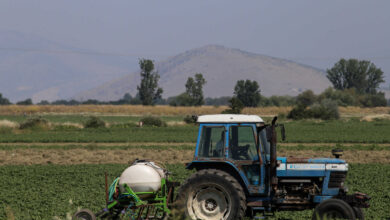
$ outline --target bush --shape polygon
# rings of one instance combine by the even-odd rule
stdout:
[[[84,123],[84,127],[87,128],[101,128],[106,126],[105,122],[99,118],[95,116],[90,116]]]
[[[30,118],[28,119],[24,122],[20,124],[19,128],[22,129],[48,129],[49,127],[49,122],[47,120],[40,117],[35,117],[37,118]]]
[[[379,93],[373,94],[366,94],[362,96],[361,96],[360,100],[361,104],[365,107],[370,107],[385,106],[387,105],[387,101],[385,97],[384,93],[380,92]]]
[[[221,96],[223,97],[213,98],[205,98],[205,105],[211,105],[216,106],[227,105],[229,104],[229,100],[233,97],[227,96]]]
[[[190,96],[186,93],[183,93],[179,95],[174,97],[170,97],[168,100],[169,105],[172,106],[191,106],[192,104],[192,100]]]
[[[146,117],[145,117],[140,120],[141,121],[142,121],[144,126],[150,126],[161,127],[165,127],[167,126],[166,122],[165,122],[161,119],[156,117],[150,116]]]
[[[358,98],[358,94],[357,94],[355,89],[340,90],[336,90],[330,87],[327,89],[318,96],[319,101],[326,99],[330,99],[336,101],[339,106],[356,106],[360,104]]]
[[[307,117],[306,108],[302,105],[298,105],[296,106],[288,113],[287,118],[297,120],[303,119]]]
[[[288,96],[273,96],[269,97],[261,96],[260,103],[259,101],[259,106],[292,106],[296,104],[296,97]]]
[[[194,116],[186,115],[183,120],[186,124],[195,124],[196,122],[196,117]]]
[[[301,119],[312,118],[316,118],[324,120],[338,119],[340,117],[339,114],[337,102],[329,99],[324,99],[319,103],[315,103],[312,105],[308,107],[304,107],[303,105],[299,105],[293,108],[289,113],[287,117],[290,119],[298,120]]]
[[[229,106],[230,108],[225,110],[220,113],[222,114],[240,114],[244,107],[244,104],[236,97],[234,97],[229,100]]]
[[[308,115],[306,116],[309,116],[313,118],[319,118],[323,120],[339,119],[340,115],[339,114],[337,103],[334,101],[329,99],[325,99],[320,102],[322,103],[316,103],[311,106],[310,107],[307,111],[308,111]]]

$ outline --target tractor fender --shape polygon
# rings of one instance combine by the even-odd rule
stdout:
[[[214,169],[221,170],[226,172],[235,178],[240,184],[244,190],[246,195],[249,195],[248,186],[248,184],[244,181],[245,175],[238,170],[233,164],[227,161],[193,161],[193,162],[186,164],[186,169],[193,170],[191,169],[196,169],[197,171],[205,169]]]

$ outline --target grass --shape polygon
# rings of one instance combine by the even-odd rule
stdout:
[[[79,208],[89,208],[96,212],[104,207],[104,172],[108,171],[110,180],[120,174],[128,165],[71,165],[67,166],[53,165],[11,166],[0,166],[0,182],[2,186],[0,189],[0,219],[4,219],[12,215],[17,219],[53,219],[54,216],[61,218],[68,216]],[[350,188],[350,192],[359,191],[366,193],[372,197],[371,204],[371,208],[365,210],[366,219],[385,219],[390,217],[388,211],[390,207],[390,164],[351,164],[349,173],[347,179],[347,184]],[[173,171],[173,180],[181,182],[191,173],[184,169],[183,165],[175,164],[177,165],[167,165],[168,170]],[[311,215],[311,210],[299,212],[280,212],[276,213],[276,218],[293,219],[308,219]]]

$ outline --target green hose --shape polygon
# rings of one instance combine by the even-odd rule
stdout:
[[[109,188],[109,201],[113,201],[113,197],[116,192],[118,183],[120,178],[118,176],[112,183]]]

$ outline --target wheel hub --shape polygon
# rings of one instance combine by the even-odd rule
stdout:
[[[216,201],[213,199],[210,199],[206,200],[205,204],[205,208],[210,211],[212,211],[216,209],[217,205]]]
[[[231,207],[231,199],[229,195],[224,191],[218,187],[214,186],[206,186],[208,187],[203,187],[195,191],[191,198],[187,204],[188,209],[190,215],[192,219],[204,219],[215,220],[226,219],[226,217],[230,213]]]

